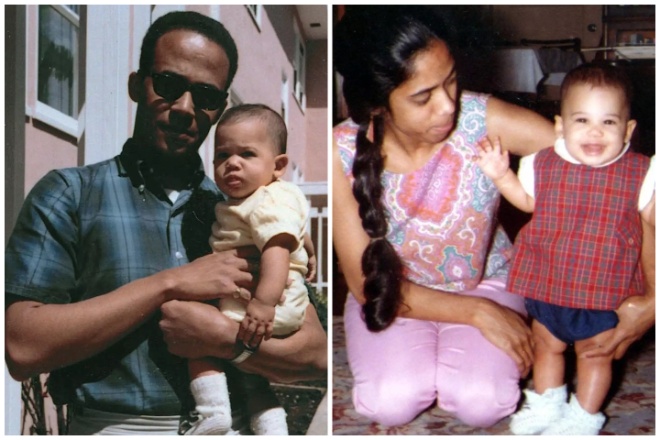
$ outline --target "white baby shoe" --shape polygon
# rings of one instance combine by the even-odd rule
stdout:
[[[599,413],[593,414],[589,413],[582,408],[574,394],[572,394],[570,401],[565,410],[562,418],[547,428],[541,435],[598,435],[606,420],[605,414]]]
[[[523,390],[525,397],[525,401],[522,409],[513,415],[510,424],[510,429],[513,434],[518,435],[533,435],[541,433],[553,423],[561,418],[566,405],[567,393],[566,385],[562,385],[561,387],[548,389],[541,395],[531,390]]]

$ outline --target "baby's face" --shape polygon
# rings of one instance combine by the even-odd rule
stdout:
[[[574,158],[585,165],[596,166],[606,164],[615,158],[622,150],[626,142],[630,141],[636,122],[629,119],[629,111],[626,106],[623,91],[610,87],[593,87],[587,84],[576,84],[569,89],[562,103],[561,117],[557,117],[555,126],[558,136],[564,136],[567,150]]]
[[[215,175],[215,182],[224,193],[233,198],[240,199],[248,196],[261,186],[267,185],[283,174],[283,170],[278,164],[278,159],[284,155],[277,155],[272,140],[267,131],[266,123],[256,118],[251,118],[219,126],[216,132],[214,161]]]

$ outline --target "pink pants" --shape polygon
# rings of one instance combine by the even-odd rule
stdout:
[[[519,382],[520,374],[513,360],[485,339],[477,329],[467,325],[451,324],[403,318],[397,318],[393,324],[382,332],[374,333],[369,331],[361,317],[361,307],[350,293],[345,308],[345,328],[348,360],[354,378],[353,401],[357,412],[383,425],[392,426],[407,424],[436,401],[440,408],[451,413],[468,425],[480,427],[491,426],[514,411],[520,396]],[[523,298],[506,292],[504,282],[489,279],[473,290],[460,293],[476,297],[485,297],[525,315]]]

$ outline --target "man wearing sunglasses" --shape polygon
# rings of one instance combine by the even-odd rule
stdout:
[[[215,306],[203,303],[223,297],[248,295],[255,284],[253,274],[259,270],[250,262],[259,257],[253,249],[210,254],[207,242],[218,192],[214,182],[204,175],[197,150],[226,106],[227,91],[236,72],[238,57],[233,39],[220,23],[195,12],[174,12],[154,21],[143,41],[139,71],[129,76],[129,95],[138,105],[133,135],[116,158],[88,166],[50,172],[30,191],[6,250],[6,359],[11,375],[19,380],[50,371],[48,389],[56,404],[67,404],[72,415],[69,434],[172,434],[185,424],[185,412],[195,406],[188,389],[186,358],[208,357],[229,360],[239,368],[274,380],[287,381],[324,377],[327,369],[326,336],[312,307],[301,330],[290,338],[265,340],[257,350],[234,343],[239,326],[222,315]]]

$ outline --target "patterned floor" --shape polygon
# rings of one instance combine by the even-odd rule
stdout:
[[[405,426],[389,428],[371,422],[354,411],[351,399],[352,376],[348,368],[344,343],[343,318],[334,316],[333,324],[333,435],[510,435],[508,428],[508,417],[489,429],[472,428],[463,424],[435,406],[423,413],[413,421]],[[629,351],[625,362],[617,362],[611,399],[605,411],[609,419],[600,435],[655,435],[655,340],[653,329],[647,337],[638,343]]]

